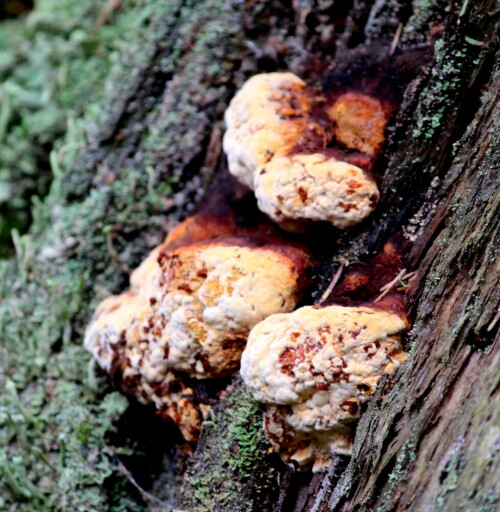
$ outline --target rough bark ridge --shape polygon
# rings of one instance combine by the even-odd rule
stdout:
[[[498,468],[498,434],[492,426],[498,421],[498,335],[494,323],[500,290],[496,280],[499,194],[497,180],[498,152],[498,70],[493,68],[495,35],[494,28],[480,13],[492,12],[493,4],[476,5],[470,12],[465,4],[445,17],[442,39],[436,44],[434,62],[428,71],[407,92],[404,105],[393,126],[391,139],[386,151],[386,168],[381,205],[370,221],[353,236],[352,231],[338,241],[337,253],[352,261],[379,247],[391,232],[404,230],[414,241],[409,270],[419,270],[412,305],[415,321],[407,340],[413,356],[392,382],[387,379],[373,399],[358,428],[353,458],[343,473],[345,461],[339,460],[325,478],[282,473],[280,498],[269,508],[254,503],[254,510],[381,510],[496,510],[499,493],[494,471]],[[354,11],[358,20],[367,19],[365,28],[351,24],[352,36],[344,34],[339,38],[337,58],[341,59],[356,31],[356,40],[379,41],[390,25],[402,36],[399,43],[404,46],[422,40],[425,14],[415,6],[414,14],[396,4],[377,2],[363,17],[359,3]],[[217,504],[216,510],[229,510],[237,501],[224,505]],[[469,34],[484,34],[482,41],[472,40]],[[196,475],[204,474],[203,464],[196,465]],[[185,504],[196,507],[199,501],[187,499]]]
[[[113,510],[169,509],[174,504],[188,511],[294,511],[497,510],[499,492],[494,470],[498,468],[498,385],[499,341],[496,320],[500,290],[494,273],[498,270],[498,222],[500,195],[495,179],[498,170],[500,72],[496,63],[498,11],[493,0],[457,3],[432,0],[401,2],[394,0],[298,0],[294,2],[170,1],[166,6],[146,0],[140,4],[148,11],[142,39],[137,38],[122,57],[122,68],[111,79],[109,102],[70,131],[65,149],[53,154],[54,180],[49,198],[34,210],[30,235],[16,241],[17,262],[6,267],[0,285],[0,331],[5,349],[0,352],[3,371],[9,383],[3,401],[9,421],[1,417],[2,440],[10,445],[0,462],[4,500],[10,510],[58,509]],[[190,211],[215,171],[225,166],[220,151],[223,112],[231,96],[247,77],[257,72],[286,69],[314,81],[349,54],[376,48],[387,53],[417,45],[434,47],[433,61],[407,89],[401,110],[392,122],[380,169],[385,169],[380,206],[369,221],[329,242],[335,256],[318,271],[316,297],[327,285],[340,256],[351,261],[367,259],[392,233],[404,231],[414,240],[408,270],[419,270],[412,303],[414,326],[407,339],[412,355],[400,373],[382,383],[358,426],[354,455],[350,461],[338,459],[326,475],[293,474],[268,452],[259,425],[259,409],[236,379],[204,428],[198,450],[189,461],[174,461],[160,472],[157,452],[173,450],[158,424],[150,424],[156,444],[148,445],[148,460],[122,455],[111,445],[120,443],[145,448],[144,433],[133,434],[138,423],[125,414],[116,426],[120,432],[110,439],[111,422],[123,412],[124,405],[106,386],[106,380],[86,377],[87,355],[80,346],[82,330],[96,301],[125,287],[128,273],[162,237],[169,226]],[[132,479],[160,498],[134,492]],[[175,463],[186,465],[182,483],[175,478]]]

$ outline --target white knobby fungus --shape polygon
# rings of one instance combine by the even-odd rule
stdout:
[[[273,220],[294,231],[293,222],[298,228],[303,220],[326,221],[341,229],[357,224],[374,210],[378,197],[378,189],[373,180],[369,179],[362,169],[355,166],[320,153],[313,154],[297,154],[293,156],[276,157],[258,171],[255,176],[254,185],[259,208]]]
[[[227,130],[224,136],[223,147],[227,155],[230,172],[248,187],[253,188],[253,177],[257,169],[268,162],[276,155],[283,155],[290,151],[299,141],[304,142],[309,139],[316,140],[316,146],[325,136],[323,127],[310,117],[313,104],[312,99],[308,93],[307,86],[300,78],[291,73],[279,73],[258,74],[249,79],[233,99],[225,114],[225,119]]]
[[[375,207],[379,196],[377,185],[362,169],[331,156],[333,152],[325,149],[329,139],[335,135],[341,146],[363,152],[371,158],[376,154],[383,140],[387,115],[379,101],[359,94],[348,93],[341,95],[329,108],[324,104],[325,100],[292,73],[258,74],[247,81],[231,102],[225,114],[226,130],[223,146],[228,158],[229,171],[242,183],[254,190],[261,210],[287,230],[295,231],[303,228],[306,221],[326,221],[341,229],[357,224],[369,215]]]
[[[155,293],[154,287],[155,285],[155,276],[158,270],[158,258],[161,252],[168,247],[167,243],[163,243],[153,249],[142,263],[131,273],[130,282],[131,289],[143,296],[148,298]]]
[[[84,342],[85,346],[93,355],[101,367],[109,372],[111,368],[115,355],[122,347],[124,343],[125,333],[136,319],[149,315],[151,310],[144,297],[132,290],[120,295],[109,297],[102,302],[97,309],[90,324],[87,329]]]
[[[93,355],[101,367],[109,373],[117,387],[126,393],[133,396],[143,404],[154,403],[160,415],[173,421],[179,428],[186,441],[191,442],[196,440],[201,426],[204,410],[201,404],[194,404],[192,400],[193,390],[186,385],[181,377],[168,369],[164,363],[163,355],[148,352],[145,346],[148,342],[144,337],[143,327],[152,314],[153,310],[148,300],[134,290],[105,299],[98,307],[92,321],[86,331],[85,346]],[[149,357],[142,357],[147,353]]]
[[[273,313],[291,311],[294,307],[298,298],[298,284],[299,276],[292,260],[273,249],[219,244],[188,246],[160,255],[160,270],[156,278],[156,293],[154,297],[164,327],[160,325],[158,329],[162,334],[154,339],[168,352],[167,366],[200,378],[228,375],[236,370],[249,332],[254,325]]]
[[[193,401],[193,391],[186,383],[186,375],[197,378],[218,377],[231,374],[238,368],[240,359],[249,331],[254,325],[273,313],[291,311],[298,300],[300,272],[307,257],[301,249],[283,248],[283,253],[275,246],[249,247],[244,239],[231,238],[227,243],[220,241],[195,244],[172,249],[166,244],[157,247],[131,275],[131,290],[120,295],[107,298],[99,306],[86,332],[84,344],[100,364],[112,377],[118,387],[144,403],[155,403],[161,415],[171,418],[179,427],[185,439],[191,441],[196,439],[206,407]]]
[[[322,308],[307,306],[288,314],[274,314],[252,328],[241,362],[241,376],[256,399],[268,405],[265,417],[265,430],[270,441],[286,462],[296,461],[297,465],[307,467],[312,464],[315,471],[323,469],[334,453],[346,454],[351,452],[353,432],[349,425],[358,419],[361,406],[373,392],[380,377],[385,373],[392,373],[406,358],[401,348],[399,335],[406,329],[406,322],[396,314],[368,307],[329,306]]]

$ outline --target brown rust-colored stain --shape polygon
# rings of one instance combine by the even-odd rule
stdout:
[[[356,204],[352,203],[346,203],[340,202],[339,205],[346,213],[352,209],[358,210],[356,209],[358,209]]]
[[[359,405],[356,401],[352,400],[345,400],[339,404],[340,408],[347,412],[352,416],[356,415],[359,409]]]
[[[336,304],[344,306],[364,306],[394,313],[406,320],[407,290],[398,286],[378,302],[374,302],[381,293],[381,288],[395,278],[403,268],[412,270],[410,264],[404,259],[408,249],[408,242],[399,235],[395,235],[388,240],[380,252],[366,262],[357,262],[350,265],[340,281],[335,287],[332,293],[322,305],[323,306]]]
[[[309,338],[306,342],[294,347],[288,347],[280,354],[279,359],[282,368],[282,372],[289,376],[293,376],[293,369],[306,360],[307,355],[312,352],[316,352],[322,348],[325,343],[321,340]]]
[[[348,92],[339,96],[328,109],[328,116],[334,124],[333,130],[336,140],[350,150],[356,150],[371,156],[376,155],[380,150],[385,139],[384,132],[392,110],[381,101],[368,95],[355,92]]]
[[[302,187],[299,187],[298,190],[299,195],[303,203],[306,203],[307,197],[308,199],[308,194],[306,190]]]

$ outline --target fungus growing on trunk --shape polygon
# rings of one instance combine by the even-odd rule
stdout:
[[[241,374],[245,383],[257,400],[267,404],[264,425],[268,439],[286,462],[294,462],[301,468],[306,469],[313,465],[313,471],[319,471],[326,467],[333,454],[350,454],[354,430],[349,426],[358,419],[362,405],[373,392],[380,377],[385,373],[392,373],[405,359],[406,355],[401,349],[400,336],[407,326],[406,321],[396,314],[372,307],[347,307],[334,305],[321,308],[310,306],[303,307],[291,313],[272,315],[252,329],[241,362]]]
[[[241,239],[221,240],[217,242],[182,247],[173,251],[165,250],[159,253],[159,266],[155,280],[155,315],[162,320],[156,327],[157,335],[150,342],[150,346],[160,345],[168,354],[166,361],[168,366],[198,378],[227,376],[237,370],[248,333],[253,326],[273,313],[290,311],[294,308],[299,296],[299,283],[303,254],[292,248],[288,248],[288,254],[272,246],[250,247]]]
[[[290,157],[284,156],[275,158],[259,170],[259,177],[255,181],[255,193],[261,210],[267,212],[270,218],[279,223],[286,229],[295,231],[307,220],[331,222],[335,226],[342,229],[357,224],[375,209],[378,198],[378,189],[374,181],[368,178],[362,169],[321,153],[313,154],[297,154]]]
[[[229,171],[242,183],[254,190],[261,210],[287,230],[294,231],[303,229],[305,221],[326,221],[341,229],[357,224],[367,217],[375,207],[379,196],[377,186],[368,173],[383,144],[385,127],[392,111],[389,105],[366,95],[349,92],[328,98],[291,73],[270,73],[257,75],[248,80],[233,99],[225,113],[226,129],[223,146],[228,158]]]
[[[273,313],[291,311],[300,297],[304,282],[303,273],[310,259],[304,250],[268,237],[268,243],[240,237],[219,236],[217,231],[202,229],[203,218],[191,218],[172,232],[166,243],[157,247],[131,275],[131,289],[123,294],[105,299],[99,306],[86,332],[85,346],[112,378],[118,388],[145,403],[155,403],[160,414],[176,423],[187,441],[196,441],[206,406],[198,401],[192,386],[188,384],[190,378],[203,379],[230,375],[237,370],[249,331],[254,325]],[[217,227],[225,234],[230,225]],[[215,234],[215,239],[206,239]]]
[[[334,134],[338,142],[351,150],[357,150],[372,156],[378,153],[385,138],[384,133],[387,122],[391,112],[390,108],[379,100],[358,92],[349,92],[340,95],[327,110],[328,117],[334,122]]]
[[[265,432],[273,447],[287,463],[292,463],[302,469],[320,471],[326,467],[334,454],[350,454],[352,446],[356,422],[361,414],[363,405],[373,393],[382,375],[394,372],[407,357],[402,349],[401,336],[408,328],[405,296],[410,286],[400,287],[399,278],[406,275],[404,255],[408,244],[399,236],[395,235],[389,239],[380,252],[368,261],[353,263],[337,285],[340,274],[335,272],[333,288],[328,285],[319,305],[302,307],[292,313],[271,315],[252,329],[241,362],[241,376],[256,400],[266,403],[264,418]]]
[[[163,354],[157,352],[149,353],[147,358],[143,357],[148,341],[144,337],[143,326],[151,316],[153,311],[151,305],[136,288],[123,294],[107,298],[98,307],[86,332],[85,346],[93,355],[99,364],[111,377],[116,387],[125,393],[134,397],[144,404],[155,403],[159,413],[166,418],[170,418],[179,428],[186,441],[191,442],[196,441],[201,425],[203,409],[193,399],[193,390],[185,384],[184,378],[166,367]]]
[[[254,188],[254,178],[257,169],[266,164],[276,155],[283,155],[289,153],[299,143],[317,146],[326,136],[323,126],[311,118],[313,105],[312,90],[308,88],[305,82],[292,73],[269,73],[256,75],[249,79],[233,99],[225,114],[225,120],[227,128],[223,141],[223,147],[228,157],[229,170],[242,183],[250,188]]]

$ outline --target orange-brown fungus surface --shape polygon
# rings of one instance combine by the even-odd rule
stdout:
[[[379,100],[363,94],[353,92],[349,92],[339,96],[327,110],[328,115],[334,124],[334,134],[339,143],[350,149],[366,153],[371,156],[378,153],[385,139],[384,133],[391,111]]]

